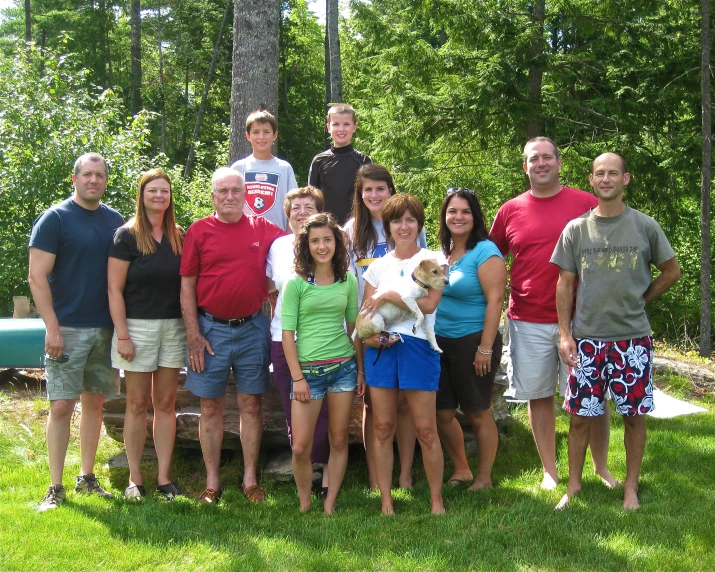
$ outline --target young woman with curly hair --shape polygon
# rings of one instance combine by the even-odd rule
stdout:
[[[324,506],[325,514],[334,514],[336,500],[344,475],[348,458],[348,436],[350,415],[355,391],[362,396],[364,392],[364,375],[360,339],[351,340],[357,314],[357,279],[348,270],[347,252],[341,231],[332,214],[320,213],[308,218],[296,236],[294,269],[297,275],[285,284],[282,303],[283,348],[292,378],[292,414],[293,446],[292,463],[302,512],[308,512],[311,507],[312,468],[311,453],[314,432],[323,399],[328,401],[330,445],[328,491]]]

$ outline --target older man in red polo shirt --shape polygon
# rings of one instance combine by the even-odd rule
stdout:
[[[265,490],[257,480],[256,469],[263,429],[261,395],[270,388],[269,372],[270,332],[268,320],[260,310],[267,295],[266,276],[266,258],[272,242],[286,233],[263,218],[247,216],[242,213],[245,199],[243,178],[238,172],[228,168],[220,168],[213,174],[211,198],[216,210],[213,214],[194,223],[188,230],[184,245],[181,268],[182,283],[181,304],[188,340],[188,370],[186,388],[201,398],[201,414],[199,436],[207,474],[206,488],[200,496],[199,502],[209,504],[217,502],[221,495],[219,468],[228,375],[232,369],[236,380],[238,405],[241,417],[240,431],[244,462],[243,491],[250,501],[261,502],[265,501]]]

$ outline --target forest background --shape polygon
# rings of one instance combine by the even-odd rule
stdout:
[[[241,137],[240,118],[257,104],[236,97],[236,85],[266,72],[277,89],[265,99],[280,121],[276,154],[293,165],[299,184],[305,184],[311,158],[326,146],[324,123],[326,102],[344,100],[356,107],[360,126],[354,145],[391,170],[400,191],[418,195],[427,207],[427,232],[434,249],[439,208],[447,186],[468,186],[477,192],[490,223],[500,204],[529,188],[521,167],[523,143],[531,136],[546,134],[559,144],[563,158],[562,182],[586,190],[591,160],[605,150],[626,156],[632,178],[626,194],[628,204],[655,217],[668,235],[683,270],[683,279],[648,310],[656,336],[684,346],[698,342],[701,312],[701,277],[709,282],[710,266],[701,259],[701,227],[710,239],[710,204],[701,209],[701,185],[710,184],[709,111],[701,92],[702,76],[709,76],[709,3],[690,0],[482,0],[350,0],[336,13],[337,0],[327,0],[328,26],[318,19],[306,0],[8,0],[0,13],[0,316],[10,315],[13,295],[27,294],[27,243],[33,220],[46,208],[71,194],[71,165],[79,154],[93,149],[108,158],[111,170],[106,203],[131,216],[139,173],[161,165],[172,177],[179,221],[184,226],[212,211],[209,196],[211,171],[249,153]],[[265,57],[240,51],[256,40],[256,33],[276,48],[274,65],[266,65]],[[330,48],[331,21],[337,33]],[[709,288],[703,301],[709,310]]]

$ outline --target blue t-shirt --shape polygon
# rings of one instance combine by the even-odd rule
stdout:
[[[52,294],[53,307],[60,325],[72,327],[112,327],[107,290],[107,257],[116,229],[124,224],[122,216],[115,210],[103,204],[96,210],[85,209],[69,198],[45,211],[34,223],[29,244],[29,248],[36,248],[56,255],[54,267],[48,278]]]
[[[457,338],[482,331],[487,302],[478,279],[478,268],[487,260],[493,256],[503,258],[497,246],[489,239],[481,241],[450,267],[449,272],[449,282],[444,291],[436,312],[435,333],[444,337]]]

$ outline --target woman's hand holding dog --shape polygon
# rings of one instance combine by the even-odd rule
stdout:
[[[208,341],[197,331],[193,335],[187,332],[189,360],[189,365],[193,371],[202,372],[205,368],[204,350],[210,354],[215,355]]]
[[[390,290],[391,291],[376,292],[368,298],[364,300],[360,312],[366,318],[371,319],[382,305],[389,302],[396,303],[401,306],[402,300],[397,292]]]
[[[303,378],[302,380],[296,381],[293,382],[293,392],[295,400],[301,402],[309,402],[311,397],[310,389],[307,381]]]
[[[368,346],[375,348],[379,348],[381,344],[380,343],[380,334],[378,333],[367,337],[363,338],[363,342]],[[391,339],[382,347],[388,347],[393,345],[400,340],[397,338]]]

